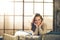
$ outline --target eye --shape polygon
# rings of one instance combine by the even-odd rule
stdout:
[[[37,21],[36,19],[35,21]]]

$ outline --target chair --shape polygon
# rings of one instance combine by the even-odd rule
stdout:
[[[10,35],[5,33],[4,36],[4,40],[18,40],[18,37],[16,36]]]

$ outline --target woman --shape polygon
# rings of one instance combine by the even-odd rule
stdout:
[[[31,25],[32,26],[31,30],[33,31],[34,35],[36,35],[45,34],[46,32],[46,24],[43,23],[43,19],[41,15],[37,13],[35,16]]]

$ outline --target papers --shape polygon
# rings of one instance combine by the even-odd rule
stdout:
[[[17,31],[15,34],[15,36],[24,36],[31,35],[31,33],[23,31]]]

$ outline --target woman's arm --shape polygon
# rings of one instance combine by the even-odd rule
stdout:
[[[46,34],[47,32],[47,25],[45,24],[44,23],[42,27],[44,28],[40,30],[40,34]]]
[[[31,29],[34,33],[35,31],[36,27],[33,22],[31,25]]]

